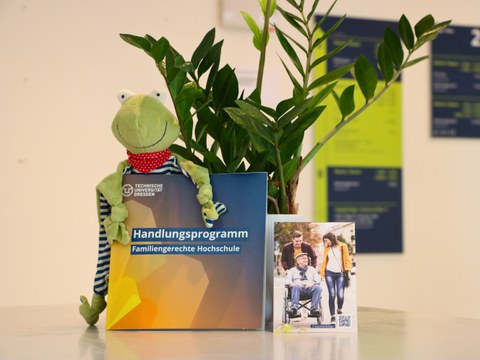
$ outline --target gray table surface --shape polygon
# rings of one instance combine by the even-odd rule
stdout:
[[[270,330],[260,331],[104,331],[104,313],[96,327],[88,327],[78,314],[76,305],[0,308],[0,359],[163,359],[313,359],[438,359],[480,359],[480,320],[425,316],[398,311],[364,308],[358,308],[358,332],[348,333],[295,334],[291,333],[275,334]]]

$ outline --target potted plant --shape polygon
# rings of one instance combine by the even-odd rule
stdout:
[[[175,49],[166,38],[156,39],[149,35],[141,36],[121,34],[121,38],[130,44],[143,50],[153,59],[167,86],[181,129],[182,144],[172,145],[172,151],[209,169],[211,173],[263,171],[268,172],[269,184],[268,190],[269,213],[296,214],[298,209],[295,199],[299,178],[302,171],[329,140],[370,106],[383,94],[405,69],[429,57],[412,58],[420,47],[434,39],[440,31],[449,25],[450,21],[436,23],[431,15],[424,16],[413,28],[406,16],[402,16],[399,21],[399,35],[388,27],[378,50],[376,64],[372,64],[362,55],[354,62],[315,78],[312,71],[350,45],[347,41],[328,53],[318,56],[316,51],[342,22],[345,16],[329,29],[322,29],[323,22],[329,15],[335,3],[329,8],[318,22],[313,21],[319,0],[314,0],[312,6],[307,8],[304,0],[285,0],[289,9],[278,6],[275,0],[258,0],[264,17],[263,29],[259,27],[250,15],[244,12],[242,14],[253,34],[253,44],[260,51],[256,89],[250,95],[240,92],[235,71],[229,64],[221,65],[222,41],[215,42],[215,29],[210,30],[203,38],[189,60]],[[292,95],[281,101],[274,108],[263,105],[261,95],[271,16],[275,11],[279,12],[290,28],[284,30],[273,24],[276,36],[286,56],[281,60],[292,85]],[[332,95],[338,108],[338,122],[327,134],[310,149],[304,153],[302,147],[305,132],[320,118],[326,106],[325,99]],[[337,80],[351,72],[356,83],[339,93],[335,90]],[[360,91],[365,102],[357,107],[354,101],[354,91]],[[379,83],[376,67],[380,70],[385,81]]]

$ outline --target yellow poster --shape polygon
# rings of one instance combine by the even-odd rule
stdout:
[[[402,252],[402,90],[401,81],[396,81],[380,99],[339,132],[322,148],[315,160],[315,220],[320,221],[345,222],[355,222],[357,235],[360,240],[357,252]],[[348,39],[353,39],[353,43],[333,59],[328,61],[324,70],[330,71],[340,66],[353,62],[361,53],[374,64],[378,44],[383,38],[385,28],[397,29],[396,23],[351,18],[345,20],[327,41],[325,50],[327,51]],[[340,121],[341,115],[332,97],[329,105],[315,125],[315,142],[321,139]],[[335,90],[341,95],[343,89],[356,83],[353,79],[347,77],[340,80]],[[357,110],[365,101],[360,90],[355,89],[355,102]],[[339,18],[331,17],[322,25],[327,28],[336,22]],[[379,83],[377,89],[383,88]],[[382,80],[380,72],[378,80]]]

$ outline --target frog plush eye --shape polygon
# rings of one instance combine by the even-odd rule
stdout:
[[[162,104],[165,103],[166,99],[166,94],[159,93],[161,92],[157,90],[153,90],[149,95],[151,97],[156,99],[162,103]]]
[[[117,95],[118,100],[123,104],[124,102],[134,95],[135,94],[131,91],[127,89],[123,90],[121,90]]]

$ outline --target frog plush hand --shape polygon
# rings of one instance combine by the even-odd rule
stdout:
[[[130,241],[130,236],[123,223],[129,214],[122,202],[122,175],[132,173],[155,173],[168,174],[173,173],[182,174],[190,178],[198,189],[197,198],[202,208],[201,215],[207,228],[212,227],[214,222],[226,209],[222,203],[213,203],[213,193],[208,170],[184,159],[180,156],[171,154],[168,148],[179,136],[180,128],[175,117],[163,104],[163,97],[157,90],[147,95],[142,94],[136,95],[126,90],[119,93],[118,97],[122,105],[116,115],[112,124],[112,130],[117,140],[127,149],[128,159],[119,164],[116,172],[106,177],[97,187],[97,204],[100,227],[98,263],[94,286],[94,293],[91,306],[85,296],[81,296],[80,313],[89,325],[93,325],[98,321],[99,315],[106,307],[105,296],[107,292],[110,261],[110,246],[114,240],[127,245]]]

